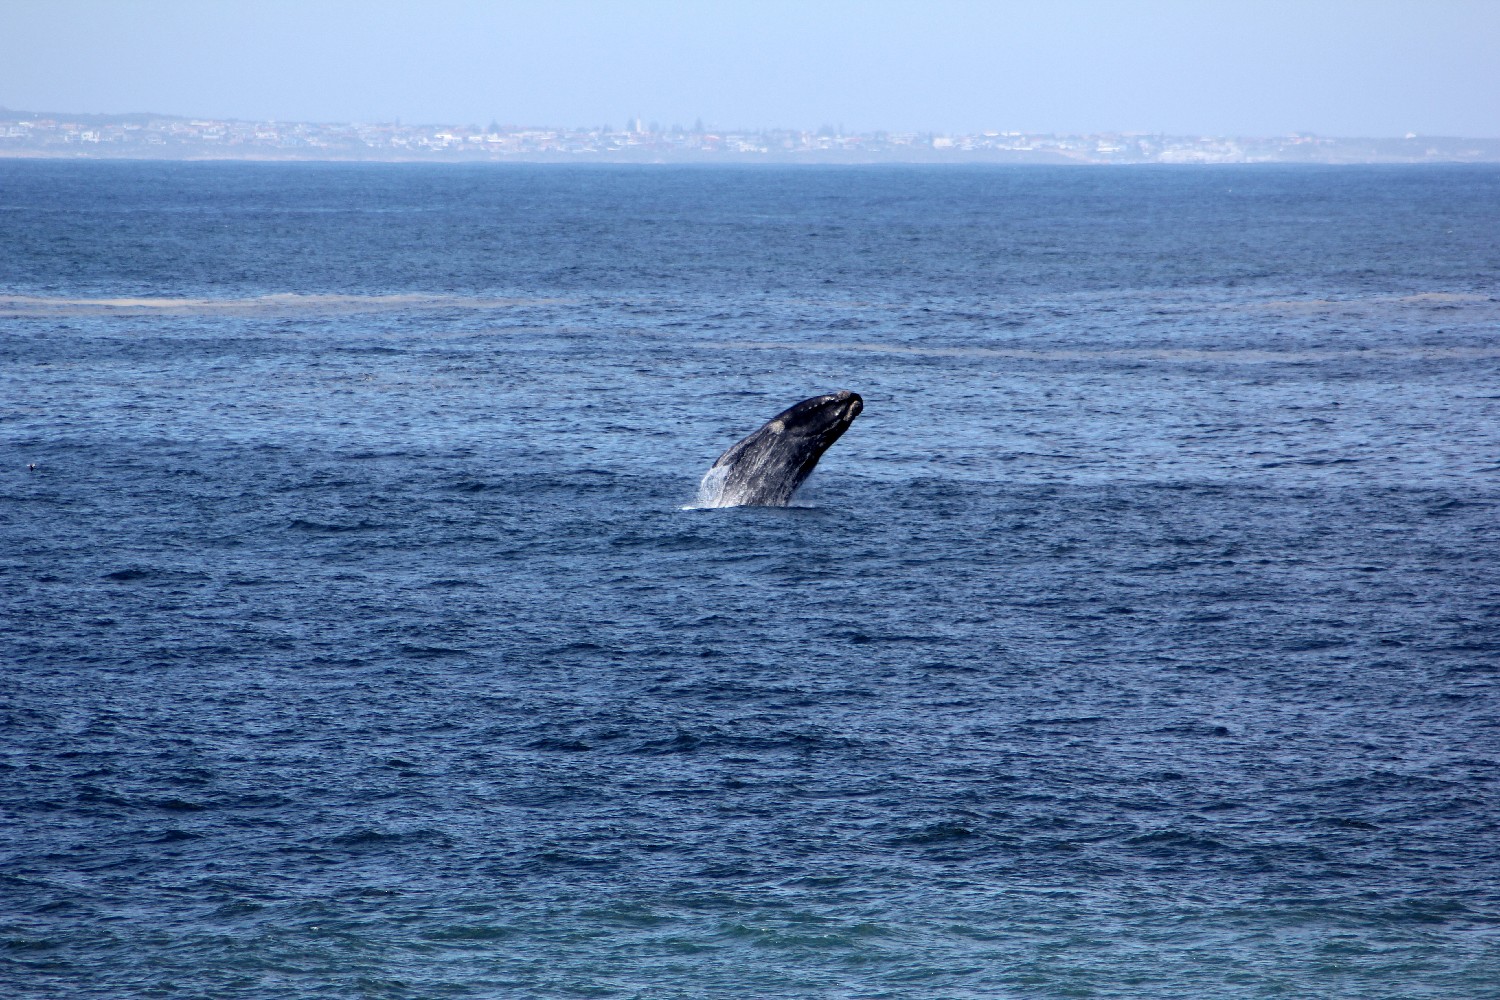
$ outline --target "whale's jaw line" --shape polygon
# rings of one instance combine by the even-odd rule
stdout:
[[[804,400],[781,413],[724,452],[705,475],[700,497],[706,506],[785,506],[813,470],[824,453],[835,443],[863,410],[863,400],[857,393],[845,390]]]

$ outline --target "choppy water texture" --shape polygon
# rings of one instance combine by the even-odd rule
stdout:
[[[1500,336],[1500,173],[1493,169],[749,169],[167,165],[0,162],[0,980],[10,997],[1493,997],[1500,978]],[[861,392],[867,407],[790,509],[685,510],[713,457],[790,402],[839,387]]]

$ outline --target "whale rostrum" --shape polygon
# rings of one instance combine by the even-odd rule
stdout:
[[[845,432],[864,407],[860,394],[842,390],[804,400],[773,417],[770,421],[726,450],[705,474],[700,490],[700,501],[704,506],[721,507],[746,505],[785,506],[812,471],[825,451]]]

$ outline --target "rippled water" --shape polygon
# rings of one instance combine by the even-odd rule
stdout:
[[[1492,997],[1500,977],[1500,282],[1500,170],[1447,169],[634,169],[257,166],[0,162],[0,978],[10,996]],[[837,388],[858,390],[866,408],[790,509],[690,509],[702,472],[724,448],[797,399]]]

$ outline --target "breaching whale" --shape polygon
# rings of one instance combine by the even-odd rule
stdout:
[[[746,505],[785,506],[813,470],[823,453],[845,432],[864,407],[859,394],[842,390],[798,402],[725,451],[705,474],[699,492],[702,506],[719,507]]]

